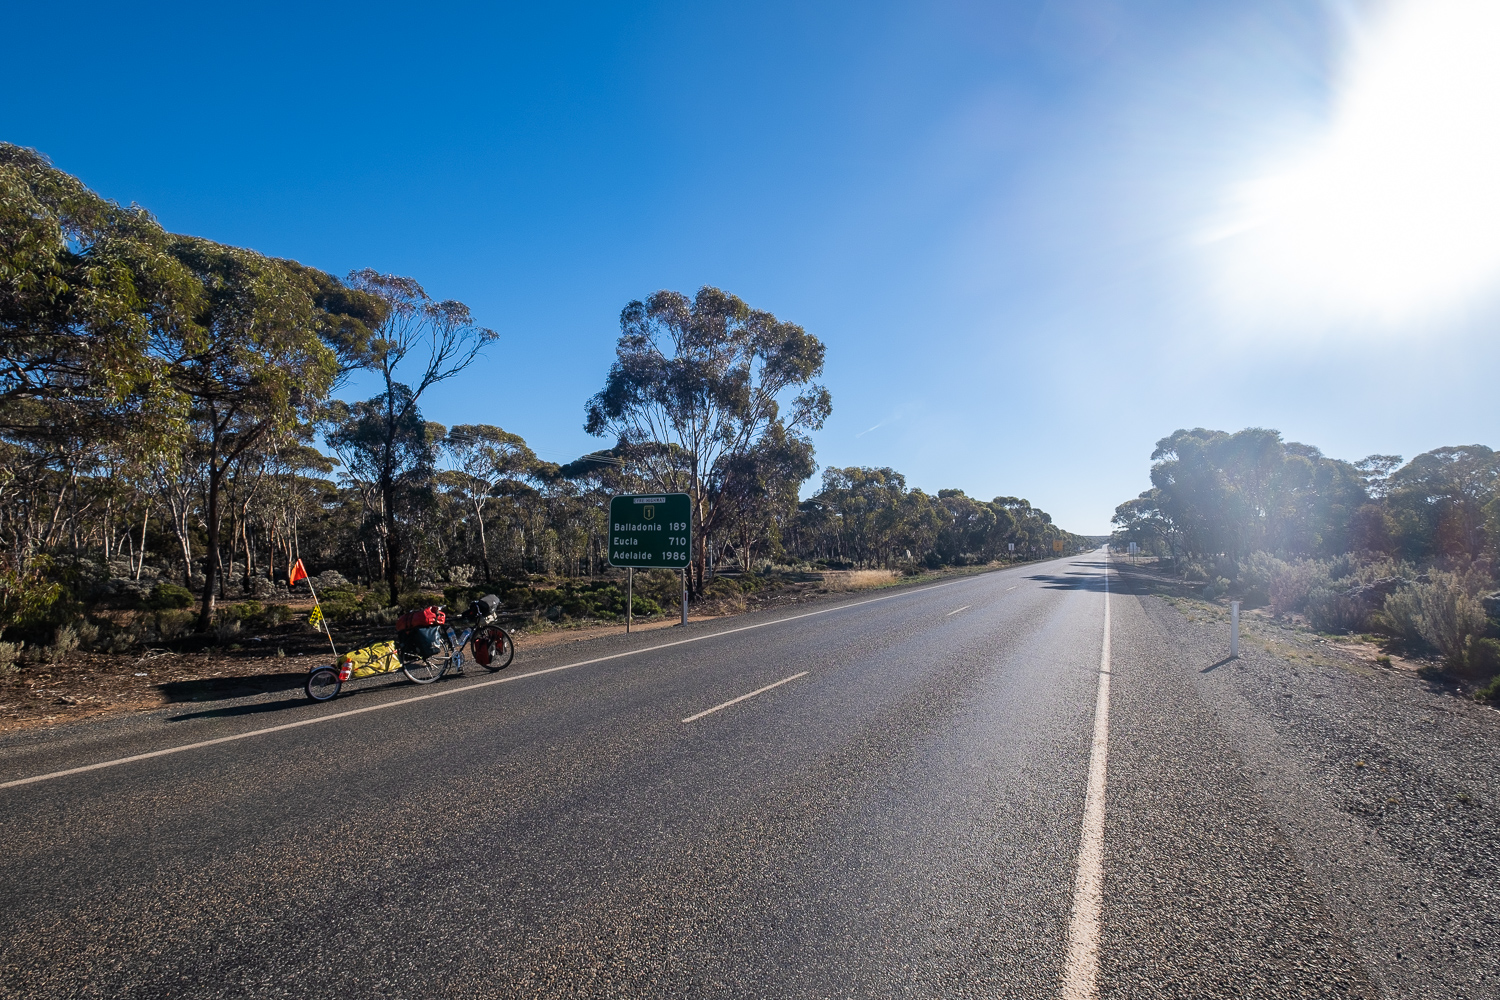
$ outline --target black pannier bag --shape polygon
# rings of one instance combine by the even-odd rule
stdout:
[[[485,620],[492,616],[499,607],[500,601],[495,594],[487,594],[471,603],[469,610],[469,617],[478,620]]]
[[[441,650],[438,626],[429,626],[401,631],[397,633],[397,643],[404,652],[418,656],[425,659],[435,655]]]

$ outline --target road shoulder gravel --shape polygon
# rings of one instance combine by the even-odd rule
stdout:
[[[1159,748],[1188,758],[1174,769],[1209,786],[1227,761],[1243,782],[1221,781],[1222,808],[1206,799],[1205,831],[1217,811],[1225,830],[1239,822],[1241,845],[1260,839],[1256,825],[1268,820],[1288,852],[1284,888],[1312,889],[1330,930],[1349,945],[1363,975],[1386,996],[1494,997],[1500,977],[1494,934],[1500,919],[1500,713],[1433,687],[1408,672],[1380,670],[1329,643],[1312,655],[1290,658],[1269,643],[1244,643],[1240,659],[1228,660],[1228,624],[1213,615],[1183,613],[1127,573],[1122,581],[1139,609],[1140,627],[1159,647],[1160,665],[1153,680],[1166,704],[1153,708],[1199,717],[1170,729],[1205,728],[1195,748]],[[1362,995],[1356,977],[1330,985],[1337,995]],[[1166,774],[1148,779],[1163,789],[1171,786]],[[1249,813],[1237,815],[1231,799],[1238,799]]]

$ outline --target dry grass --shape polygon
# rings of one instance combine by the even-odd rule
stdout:
[[[892,583],[898,578],[895,570],[854,570],[850,571],[829,571],[822,574],[823,588],[831,592],[853,591],[874,588]]]

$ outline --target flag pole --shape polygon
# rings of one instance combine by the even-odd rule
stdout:
[[[325,634],[329,640],[331,649],[337,662],[339,654],[332,638],[330,629],[325,615],[323,614],[310,578],[307,581],[315,603],[315,607],[319,610],[320,624]]]
[[[307,582],[318,613],[320,628],[328,639],[335,659],[336,667],[339,656],[336,646],[333,641],[326,617],[321,610],[321,606],[311,579],[300,559],[298,559],[291,572],[294,577],[299,568],[303,574],[301,578]]]

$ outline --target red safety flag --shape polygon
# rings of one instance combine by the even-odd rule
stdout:
[[[308,578],[308,574],[303,565],[302,560],[298,559],[291,571],[288,586],[294,586],[300,580]]]

